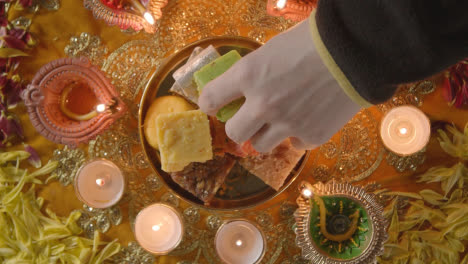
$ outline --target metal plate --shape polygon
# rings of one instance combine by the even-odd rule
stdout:
[[[308,156],[308,152],[304,155],[286,180],[282,188],[278,192],[271,188],[258,178],[244,170],[240,165],[236,164],[231,172],[226,179],[221,192],[219,191],[208,206],[174,182],[168,173],[162,171],[159,156],[159,152],[151,147],[147,142],[144,136],[143,125],[147,110],[153,101],[158,97],[170,94],[169,90],[175,81],[172,77],[173,72],[185,63],[195,47],[200,46],[204,48],[212,44],[221,55],[226,53],[231,50],[235,49],[243,56],[261,46],[262,45],[250,39],[241,37],[213,37],[196,42],[188,46],[177,52],[166,60],[164,64],[156,71],[152,75],[144,90],[140,105],[139,116],[139,124],[140,140],[146,156],[156,174],[160,177],[167,186],[171,189],[181,198],[192,204],[210,209],[228,210],[247,208],[263,203],[270,200],[288,187],[299,174],[305,164]]]

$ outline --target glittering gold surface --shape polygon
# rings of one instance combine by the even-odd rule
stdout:
[[[370,183],[369,188],[385,188],[396,191],[415,191],[425,188],[438,189],[436,185],[415,183],[413,175],[435,165],[449,164],[453,161],[440,151],[437,141],[433,138],[427,147],[425,162],[416,169],[399,172],[390,164],[378,135],[378,123],[384,112],[395,106],[408,103],[419,106],[433,120],[453,122],[461,128],[468,120],[466,111],[449,109],[440,94],[440,89],[433,87],[440,87],[440,80],[437,76],[426,83],[404,86],[395,97],[385,104],[363,110],[326,144],[312,152],[301,174],[289,188],[269,202],[246,210],[223,212],[209,210],[194,206],[180,199],[170,190],[165,187],[151,169],[141,149],[137,127],[138,105],[139,99],[151,73],[157,69],[166,58],[192,42],[208,37],[231,35],[248,37],[260,42],[265,42],[276,34],[291,27],[293,23],[266,15],[266,1],[258,0],[171,0],[164,9],[158,32],[153,35],[141,33],[124,33],[115,27],[109,27],[102,22],[94,20],[91,13],[82,7],[82,1],[62,1],[62,6],[57,12],[36,15],[31,29],[38,38],[40,44],[22,69],[24,77],[31,78],[43,64],[57,58],[67,56],[87,56],[107,73],[129,107],[129,112],[107,131],[79,150],[64,149],[47,141],[32,129],[25,114],[19,115],[25,125],[26,136],[44,160],[53,156],[64,163],[58,174],[61,184],[53,181],[40,191],[51,209],[60,215],[66,215],[73,210],[87,210],[75,197],[72,186],[62,186],[70,183],[74,176],[73,171],[81,162],[98,157],[110,159],[120,166],[126,175],[127,190],[117,209],[111,211],[87,212],[88,219],[81,219],[85,227],[92,223],[96,228],[106,232],[105,237],[109,239],[118,238],[124,247],[130,243],[115,259],[114,263],[221,263],[214,250],[214,237],[217,229],[225,220],[235,218],[246,218],[258,224],[267,236],[268,250],[262,263],[308,263],[300,257],[300,249],[295,245],[294,222],[293,214],[297,207],[298,183],[305,179],[312,183],[318,180],[327,181],[332,178],[345,181]],[[183,215],[186,226],[184,238],[179,247],[167,256],[154,257],[147,254],[133,242],[132,223],[137,213],[145,206],[155,202],[164,202],[173,206]],[[52,154],[57,147],[61,152]]]

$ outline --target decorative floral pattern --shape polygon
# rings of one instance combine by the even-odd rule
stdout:
[[[419,107],[422,105],[424,95],[430,94],[434,91],[436,86],[434,82],[430,80],[426,80],[417,83],[403,86],[401,86],[393,97],[385,103],[377,105],[378,109],[383,113],[387,112],[391,109],[395,107],[410,104]]]
[[[106,233],[112,225],[119,225],[122,220],[122,216],[121,211],[118,205],[110,208],[102,209],[93,208],[83,204],[83,210],[80,211],[81,215],[78,221],[78,225],[84,230],[84,234],[91,239],[94,235],[94,231],[98,231],[102,233]]]
[[[151,254],[139,246],[137,242],[130,242],[127,247],[123,248],[122,249],[118,254],[113,257],[112,262],[112,263],[119,264],[151,264],[155,263],[155,257]]]
[[[421,151],[412,155],[403,157],[395,154],[391,152],[388,153],[386,159],[388,163],[389,164],[393,166],[397,171],[402,172],[406,170],[409,170],[416,171],[417,168],[424,163],[425,159],[425,149]]]
[[[94,36],[88,33],[84,32],[78,36],[74,36],[70,38],[70,44],[65,47],[64,51],[67,56],[72,57],[81,57],[83,56],[89,58],[93,65],[101,66],[104,60],[107,53],[107,48],[101,44],[101,40],[98,36]]]
[[[74,178],[78,170],[83,164],[85,162],[85,158],[84,151],[80,149],[69,149],[66,145],[62,150],[58,149],[54,151],[52,159],[59,162],[59,164],[55,172],[56,177],[63,186],[66,186],[70,184],[73,184]]]

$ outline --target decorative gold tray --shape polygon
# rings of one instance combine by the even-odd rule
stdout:
[[[264,202],[274,197],[282,192],[294,181],[301,171],[305,163],[302,161],[307,160],[307,154],[301,159],[295,168],[288,177],[280,190],[276,191],[268,186],[255,176],[249,173],[244,169],[240,165],[236,164],[224,183],[222,195],[219,191],[207,207],[192,194],[186,191],[171,179],[170,175],[161,170],[159,152],[152,148],[147,142],[144,136],[143,127],[143,123],[147,110],[156,97],[168,95],[170,89],[174,82],[172,75],[175,70],[184,65],[195,47],[200,46],[204,48],[212,44],[222,55],[234,48],[243,56],[261,46],[261,44],[251,39],[242,37],[228,36],[224,37],[212,37],[198,41],[187,46],[166,59],[161,66],[151,76],[142,95],[138,117],[138,121],[140,139],[144,152],[152,168],[163,181],[167,187],[171,189],[180,197],[190,203],[212,209],[240,209],[254,206]]]

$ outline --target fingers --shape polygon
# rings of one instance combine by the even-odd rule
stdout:
[[[229,103],[243,96],[241,89],[244,80],[242,72],[242,65],[241,61],[236,62],[230,69],[215,79],[209,82],[203,89],[199,98],[198,103],[201,110],[206,113],[210,115],[215,115],[220,108]]]
[[[264,124],[264,121],[261,119],[257,119],[253,114],[250,105],[247,100],[239,110],[232,118],[227,121],[225,128],[227,136],[237,143],[242,143],[248,140],[260,130]]]
[[[292,145],[292,146],[298,150],[308,150],[313,149],[317,147],[319,146],[314,144],[309,144],[305,143],[300,139],[296,137],[292,137],[291,136],[290,141]]]
[[[270,152],[272,150],[288,137],[287,131],[279,126],[275,126],[265,125],[261,130],[252,137],[251,142],[255,150],[262,153]]]

